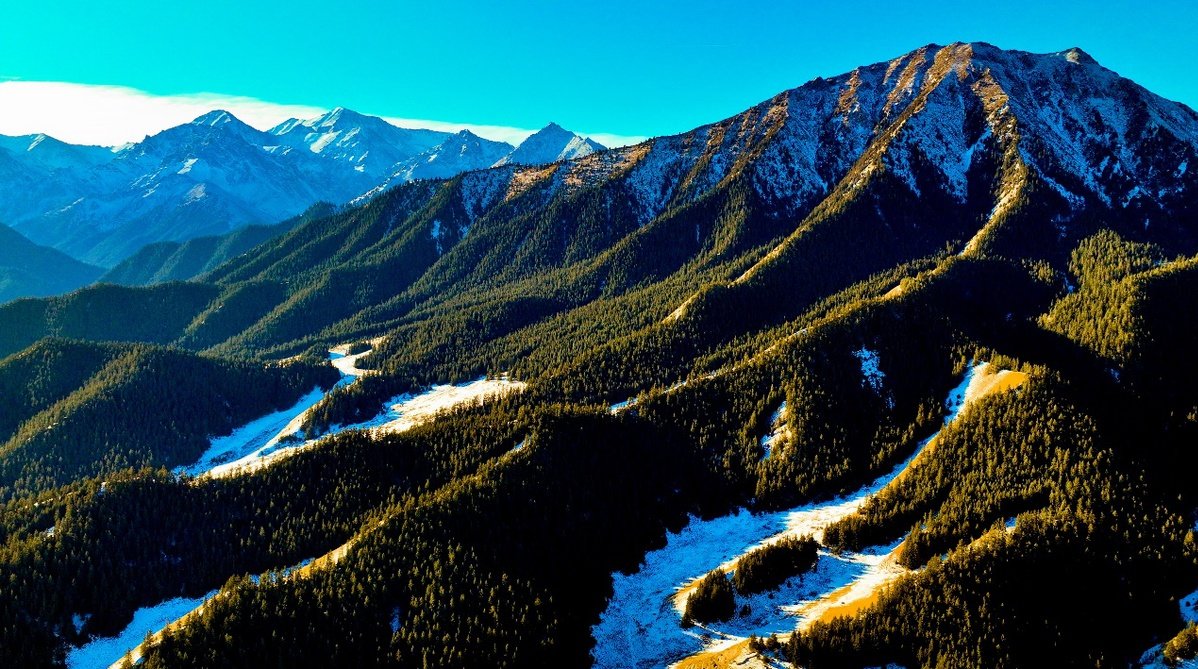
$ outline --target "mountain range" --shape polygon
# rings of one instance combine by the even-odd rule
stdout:
[[[1079,48],[1039,55],[975,42],[929,46],[782,92],[735,116],[679,134],[603,151],[548,127],[523,155],[460,133],[387,168],[321,122],[276,127],[291,143],[267,156],[328,153],[391,184],[339,207],[320,206],[241,247],[226,237],[162,247],[121,271],[144,288],[101,284],[63,295],[0,305],[0,583],[0,646],[21,667],[138,662],[148,668],[217,666],[531,667],[1163,666],[1198,656],[1197,468],[1198,278],[1198,114],[1106,69]],[[491,167],[438,175],[431,163],[479,153]],[[218,113],[189,133],[241,132]],[[176,622],[149,635],[136,622],[156,615]]]
[[[316,202],[342,204],[388,185],[419,178],[442,178],[492,165],[519,150],[518,160],[540,164],[561,159],[599,146],[552,125],[518,148],[505,143],[488,141],[466,131],[454,134],[428,130],[399,128],[381,119],[338,108],[312,120],[291,119],[265,132],[252,128],[220,109],[136,143],[114,149],[69,145],[43,135],[0,138],[1,220],[40,245],[50,246],[86,262],[111,268],[146,245],[228,233],[247,225],[271,225],[298,215]]]

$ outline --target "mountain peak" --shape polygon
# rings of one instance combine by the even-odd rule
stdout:
[[[607,148],[590,139],[566,129],[554,122],[550,122],[545,127],[529,136],[513,151],[499,161],[496,165],[517,164],[524,164],[528,165],[545,164],[582,157]]]
[[[1077,64],[1098,64],[1096,60],[1085,51],[1078,47],[1073,47],[1060,54],[1069,62]]]
[[[236,117],[226,110],[217,109],[208,112],[194,119],[191,123],[192,125],[213,126],[213,127],[239,121]]]
[[[379,118],[362,114],[350,109],[338,105],[326,113],[310,121],[312,127],[332,127],[343,123],[360,124],[364,122],[383,122]]]

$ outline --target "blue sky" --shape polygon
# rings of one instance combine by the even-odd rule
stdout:
[[[216,94],[186,99],[201,105],[230,96],[291,106],[278,113],[343,106],[387,117],[533,130],[552,120],[577,131],[634,138],[677,132],[731,115],[777,92],[821,75],[832,76],[866,63],[888,59],[929,42],[985,40],[1003,47],[1045,52],[1080,46],[1103,64],[1165,96],[1198,107],[1198,68],[1194,68],[1198,3],[1095,0],[1088,2],[754,2],[666,1],[552,2],[548,1],[460,2],[257,0],[160,1],[6,0],[0,10],[0,80],[119,86],[157,96]],[[0,133],[12,134],[13,127],[0,107]],[[20,96],[1,100],[9,108],[22,105]],[[39,112],[25,123],[51,118]]]

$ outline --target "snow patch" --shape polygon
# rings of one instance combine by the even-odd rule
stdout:
[[[773,452],[775,445],[780,445],[782,441],[788,433],[788,427],[786,419],[787,404],[784,399],[770,417],[770,423],[772,427],[771,432],[760,439],[760,444],[763,449],[763,460],[769,459]]]
[[[363,425],[358,427],[371,427],[379,433],[389,433],[402,432],[434,418],[440,413],[471,402],[482,402],[514,392],[522,391],[527,385],[522,382],[512,380],[505,375],[498,378],[482,377],[470,383],[435,385],[421,393],[416,395],[405,394],[392,399],[389,409],[372,421],[376,425]]]
[[[287,428],[295,424],[297,428],[301,418],[326,395],[321,389],[316,388],[303,397],[292,407],[263,416],[234,430],[233,434],[212,439],[209,447],[194,464],[177,467],[174,471],[176,475],[199,476],[208,473],[218,476],[235,467],[246,464],[266,453],[288,434]]]
[[[879,369],[879,357],[877,352],[864,347],[852,353],[860,362],[861,371],[865,383],[876,392],[882,391],[885,374]]]
[[[134,613],[132,621],[116,636],[93,639],[85,645],[68,649],[66,661],[68,669],[94,669],[108,667],[118,662],[132,649],[142,642],[147,634],[155,633],[200,606],[207,600],[216,595],[215,590],[197,598],[189,598],[181,597],[168,600],[155,605],[139,609]]]

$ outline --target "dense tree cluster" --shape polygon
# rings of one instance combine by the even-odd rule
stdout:
[[[685,610],[682,617],[682,626],[690,626],[695,622],[708,623],[726,620],[732,617],[736,611],[734,589],[723,569],[715,569],[699,579],[686,601]]]
[[[1191,621],[1183,630],[1165,644],[1162,650],[1164,659],[1169,665],[1174,666],[1185,660],[1190,660],[1198,657],[1198,625]]]
[[[787,537],[777,542],[760,547],[743,556],[738,560],[732,581],[737,591],[746,595],[773,589],[789,578],[813,569],[818,559],[818,544],[810,535],[801,537]]]

